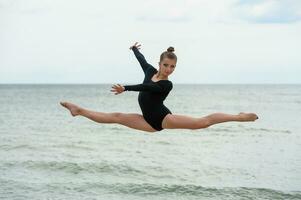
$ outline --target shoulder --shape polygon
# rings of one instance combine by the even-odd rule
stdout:
[[[155,72],[156,74],[157,70],[157,69],[150,64],[148,62],[148,70],[152,72],[152,73]]]
[[[160,81],[160,84],[169,91],[172,90],[173,86],[173,83],[169,80],[164,80]]]
[[[170,91],[173,87],[173,85],[172,81],[168,80],[167,79],[167,84],[170,89]]]

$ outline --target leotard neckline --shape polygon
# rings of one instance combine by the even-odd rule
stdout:
[[[150,80],[151,81],[155,83],[162,81],[170,81],[168,79],[164,79],[157,81],[153,81],[152,79],[154,75],[154,74],[158,72],[156,69],[155,72],[152,76]]]

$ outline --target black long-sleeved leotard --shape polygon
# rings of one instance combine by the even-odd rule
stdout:
[[[138,100],[141,109],[144,117],[147,122],[155,129],[159,131],[163,129],[162,126],[162,122],[164,118],[167,114],[172,114],[171,112],[163,103],[166,98],[171,90],[172,90],[173,86],[172,82],[168,80],[160,80],[155,82],[150,79],[159,71],[147,62],[144,56],[139,52],[138,48],[134,46],[132,49],[145,74],[145,77],[142,84],[132,85],[124,85],[125,91],[139,91]]]

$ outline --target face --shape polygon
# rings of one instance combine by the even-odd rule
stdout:
[[[176,66],[176,61],[174,59],[164,58],[161,62],[161,64],[159,61],[160,73],[161,73],[165,75],[165,76],[169,76],[174,70]]]

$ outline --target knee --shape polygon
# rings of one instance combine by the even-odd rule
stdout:
[[[123,113],[118,112],[114,112],[113,114],[112,112],[112,121],[116,123],[120,123],[122,121],[122,117]]]
[[[200,119],[197,124],[197,129],[206,128],[207,128],[212,125],[211,120],[209,118],[205,117],[204,117]]]

